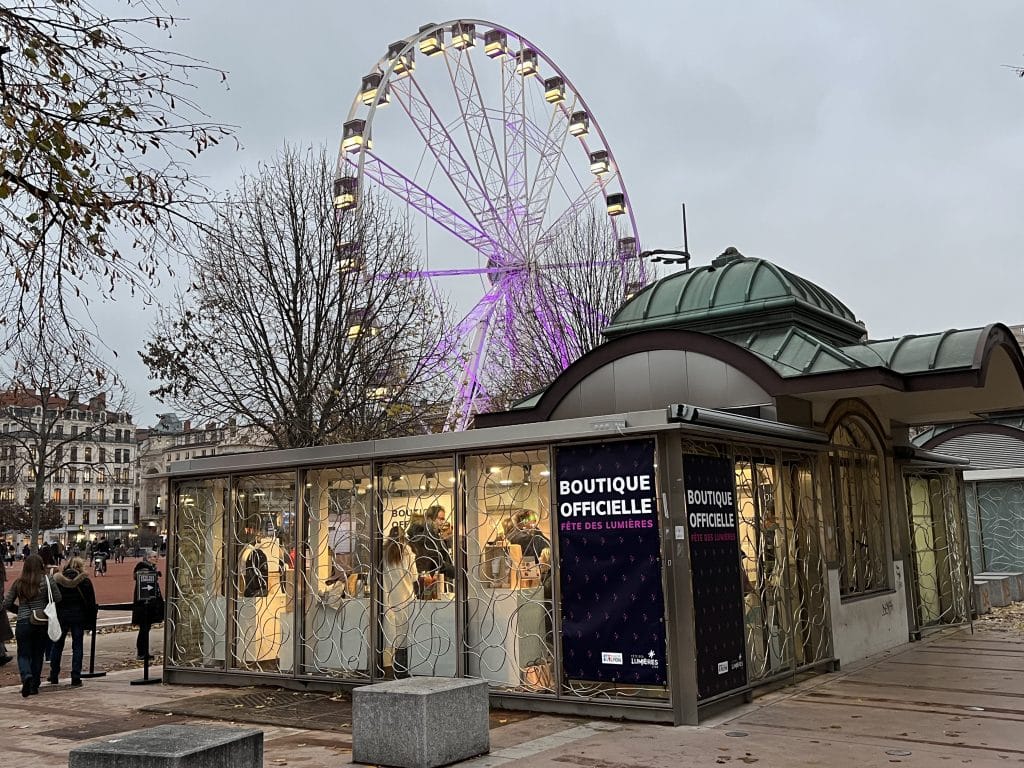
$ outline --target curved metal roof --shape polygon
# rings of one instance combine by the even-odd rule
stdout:
[[[863,339],[864,329],[850,309],[830,293],[819,286],[764,259],[745,257],[731,246],[710,264],[670,275],[648,286],[619,309],[603,333],[610,338],[636,331],[670,327],[694,329],[712,333],[764,327],[773,315],[782,326],[799,325],[839,343],[852,343]]]

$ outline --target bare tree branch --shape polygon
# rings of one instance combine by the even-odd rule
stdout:
[[[314,445],[330,441],[368,439],[423,431],[438,412],[445,384],[437,360],[444,311],[423,281],[400,276],[416,267],[415,244],[407,224],[378,198],[369,195],[357,210],[338,215],[332,204],[333,162],[324,149],[302,153],[287,146],[273,163],[242,179],[234,197],[218,209],[209,232],[190,260],[195,282],[161,317],[142,355],[153,377],[163,382],[153,393],[193,416],[219,421],[236,416],[262,430],[279,448]]]

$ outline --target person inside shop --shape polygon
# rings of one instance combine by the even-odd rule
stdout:
[[[93,585],[87,574],[85,560],[80,557],[72,557],[64,571],[55,575],[54,580],[61,591],[61,600],[58,604],[58,616],[62,632],[60,639],[55,641],[50,652],[50,673],[47,680],[52,684],[58,684],[62,657],[66,637],[70,632],[72,645],[71,674],[71,685],[76,687],[82,685],[81,679],[84,647],[83,639],[86,631],[95,630],[98,609]]]
[[[515,518],[515,524],[506,536],[508,543],[520,546],[523,558],[533,558],[534,562],[540,562],[540,554],[546,548],[550,548],[551,542],[537,527],[538,518],[537,513],[530,510],[525,509],[518,512]]]
[[[396,678],[404,678],[409,676],[408,650],[411,615],[415,597],[415,585],[419,578],[415,555],[406,538],[405,532],[397,525],[393,525],[384,543],[382,580],[385,609],[383,617],[383,632],[385,643],[393,652],[393,670]]]
[[[6,619],[6,611],[13,611],[17,603],[17,619],[15,631],[19,671],[22,682],[21,694],[24,698],[38,693],[43,664],[44,647],[49,643],[48,622],[44,610],[52,594],[52,600],[59,605],[61,594],[59,589],[45,572],[42,558],[38,555],[30,555],[25,559],[21,574],[12,584],[4,599],[2,617]]]
[[[417,520],[410,523],[408,530],[408,540],[416,556],[417,567],[420,574],[442,574],[448,583],[454,583],[455,571],[452,555],[441,533],[441,527],[445,526],[447,517],[446,510],[441,505],[433,505],[425,511],[422,522]]]
[[[157,581],[156,594],[145,596],[134,594],[131,623],[138,626],[137,644],[137,658],[141,660],[152,660],[153,656],[149,654],[149,634],[151,625],[164,620],[164,602],[159,590]],[[138,574],[143,571],[155,572],[158,577],[162,575],[154,562],[154,554],[148,550],[144,550],[142,557],[133,569],[133,574],[136,578],[136,584],[138,584]]]

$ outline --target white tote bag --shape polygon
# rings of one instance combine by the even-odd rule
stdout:
[[[49,577],[44,577],[46,584],[48,596],[48,602],[44,609],[44,612],[48,619],[48,636],[53,641],[59,640],[63,634],[57,614],[57,606],[53,599],[51,585]]]

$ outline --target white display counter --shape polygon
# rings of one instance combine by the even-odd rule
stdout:
[[[524,589],[481,589],[477,597],[469,598],[469,620],[468,624],[469,646],[467,674],[515,688],[523,685],[523,668],[549,659],[550,653],[546,643],[546,628],[543,586]]]
[[[444,598],[436,600],[414,600],[410,625],[409,667],[411,675],[454,677],[456,673],[456,657],[458,645],[456,633],[456,621],[455,602],[450,592]]]

